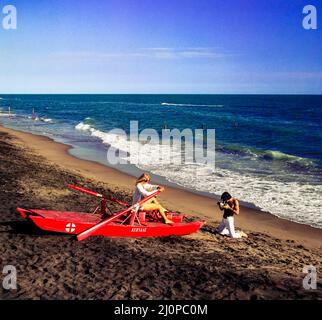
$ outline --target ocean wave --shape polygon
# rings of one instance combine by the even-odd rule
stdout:
[[[170,158],[172,162],[177,163],[182,161],[182,154],[181,145],[175,143],[171,145],[159,144],[159,140],[155,143],[146,143],[143,141],[130,141],[125,132],[121,129],[115,129],[109,132],[102,131],[95,128],[91,125],[84,122],[81,122],[75,126],[75,129],[81,131],[89,133],[92,136],[100,139],[104,143],[122,152],[120,157],[126,161],[130,161],[132,164],[141,165],[148,165],[158,163],[169,163]],[[193,147],[193,143],[191,141],[191,148]],[[187,144],[187,150],[190,145]]]
[[[238,145],[219,145],[217,148],[218,151],[225,153],[236,154],[242,156],[269,161],[275,161],[287,163],[292,164],[296,164],[300,166],[307,167],[315,167],[315,162],[310,159],[289,154],[280,151],[270,150],[262,150],[244,146]]]
[[[164,106],[172,106],[189,107],[214,107],[221,108],[225,106],[223,105],[215,105],[199,104],[184,104],[172,103],[162,102],[161,105]]]
[[[49,124],[53,124],[54,122],[54,120],[50,118],[45,117],[41,117],[35,116],[37,117],[29,116],[22,116],[20,117],[28,119],[30,120],[43,122]]]
[[[92,128],[91,128],[90,124],[87,124],[83,122],[81,122],[75,126],[75,129],[82,131],[91,131]]]
[[[7,113],[1,113],[0,111],[0,117],[15,117],[16,115],[17,114]]]
[[[95,124],[95,120],[94,119],[90,117],[86,117],[83,121],[84,124],[93,125]]]
[[[43,117],[39,119],[41,120],[40,121],[47,123],[53,123],[53,120],[50,118]]]
[[[310,168],[314,168],[316,165],[314,161],[310,159],[296,156],[281,152],[281,151],[263,150],[237,145],[218,145],[217,143],[216,152],[219,152],[231,154],[235,154],[242,157],[247,157],[255,160],[270,161],[274,162],[275,161],[291,165],[296,165],[296,168],[301,168],[305,169]],[[107,133],[93,127],[94,120],[89,117],[83,121],[76,125],[75,129],[89,132],[91,135],[101,139],[103,143],[108,144],[125,151],[129,153],[131,149],[136,150],[140,149],[142,143],[139,143],[134,149],[131,144],[136,143],[128,141],[127,137],[122,134],[114,133]],[[153,147],[155,149],[148,152],[150,154],[148,158],[152,161],[159,161],[161,160],[156,158],[150,153],[159,154],[162,152],[166,159],[168,159],[168,155],[164,155],[167,146],[158,144]],[[178,155],[180,154],[179,150],[172,149],[167,152],[174,152]],[[152,149],[152,143],[148,144]]]
[[[262,153],[262,157],[267,159],[274,160],[293,160],[302,159],[302,158],[292,155],[284,153],[279,151],[267,150]]]
[[[311,167],[312,168],[316,166],[316,164],[313,160],[281,152],[279,151],[267,150],[261,153],[260,152],[260,157],[265,160],[282,162],[290,165],[294,165],[298,167],[307,168]]]

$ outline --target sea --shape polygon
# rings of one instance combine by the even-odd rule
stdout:
[[[91,94],[85,95],[12,95],[0,94],[0,123],[7,127],[49,137],[56,141],[72,146],[70,153],[79,158],[93,160],[136,176],[143,171],[150,172],[156,180],[203,193],[215,197],[227,191],[247,205],[254,207],[282,218],[322,229],[322,95],[176,95],[172,94],[136,95],[115,94],[103,95]],[[110,130],[118,128],[129,134],[131,121],[137,121],[139,131],[149,128],[161,134],[163,129],[204,129],[215,129],[215,164],[187,162],[182,163],[161,161],[155,157],[156,146],[152,142],[144,143],[146,149],[139,156],[142,161],[135,164],[112,164],[107,161],[106,153],[111,148],[129,156],[132,141]],[[203,139],[202,135],[194,138]]]

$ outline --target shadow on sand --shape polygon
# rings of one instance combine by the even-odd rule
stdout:
[[[21,221],[15,220],[17,221],[12,221],[0,222],[0,226],[7,227],[9,227],[9,229],[5,228],[5,230],[0,230],[0,233],[4,233],[26,235],[34,235],[39,236],[50,235],[61,236],[64,234],[61,234],[53,232],[45,231],[38,228],[33,224],[29,221]]]

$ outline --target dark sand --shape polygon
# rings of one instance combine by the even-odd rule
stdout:
[[[102,192],[112,192],[120,199],[130,202],[130,189],[133,179],[116,171],[94,163],[73,158],[66,154],[67,147],[53,142],[45,138],[24,134],[0,128],[0,242],[0,270],[7,264],[15,265],[18,272],[18,291],[6,291],[0,287],[0,299],[322,299],[322,273],[321,230],[288,222],[257,211],[243,209],[236,223],[247,231],[250,237],[245,240],[236,240],[223,237],[214,232],[219,213],[214,217],[214,201],[185,191],[168,188],[162,199],[170,209],[188,212],[200,217],[209,217],[207,225],[199,233],[183,237],[124,239],[96,237],[80,242],[72,241],[69,236],[44,233],[32,227],[19,216],[14,208],[19,207],[64,210],[91,210],[96,204],[91,197],[68,190],[66,186],[69,182]],[[312,264],[318,269],[318,290],[308,291],[302,288],[303,266]]]

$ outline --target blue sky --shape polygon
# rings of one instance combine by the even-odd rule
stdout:
[[[319,13],[322,8],[321,2],[316,0],[233,0],[95,0],[91,1],[77,0],[0,0],[0,8],[7,4],[14,4],[18,12],[18,30],[0,30],[0,93],[233,93],[311,93],[322,94],[322,36]],[[302,28],[302,8],[308,4],[316,5],[318,12],[318,29],[309,31]]]

